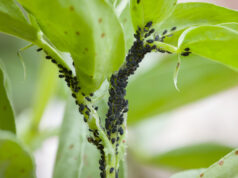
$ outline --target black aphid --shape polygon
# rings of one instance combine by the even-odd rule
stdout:
[[[153,43],[155,41],[151,39],[150,39],[146,41],[149,43]]]
[[[153,22],[152,21],[148,22],[145,26],[145,27],[150,28],[152,26]]]
[[[168,31],[166,30],[164,30],[163,35],[167,34]]]
[[[59,78],[64,78],[64,75],[59,75]]]
[[[86,111],[85,114],[89,116],[90,115],[89,111]]]
[[[190,48],[185,48],[184,51],[188,51],[186,52],[190,51]]]
[[[180,54],[183,56],[189,56],[191,52],[184,52]]]
[[[44,58],[48,59],[52,59],[52,57],[51,56],[47,56]]]
[[[37,51],[38,52],[42,51],[44,49],[42,48],[38,48]]]
[[[172,31],[176,30],[178,28],[176,27],[172,27],[171,30]]]
[[[112,144],[114,144],[116,140],[114,139],[116,138],[112,138],[111,140]]]
[[[95,110],[98,110],[98,107],[96,105]]]
[[[91,98],[93,96],[95,95],[92,93],[90,93]]]
[[[85,97],[86,100],[90,102],[91,102],[91,99],[89,97]]]
[[[120,135],[123,135],[124,133],[124,131],[122,127],[120,127],[118,131],[119,131]]]
[[[140,0],[137,0],[137,4],[141,3],[140,2]]]
[[[76,98],[76,96],[73,92],[72,97]]]
[[[111,168],[110,169],[110,173],[113,173],[114,169],[113,167]]]
[[[51,62],[56,64],[57,63],[56,60],[52,59]]]

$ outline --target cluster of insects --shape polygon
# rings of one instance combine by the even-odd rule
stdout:
[[[149,21],[142,30],[139,26],[134,36],[135,40],[133,44],[126,57],[125,63],[119,70],[119,71],[111,75],[110,82],[108,105],[108,111],[106,115],[104,131],[106,131],[107,136],[110,141],[115,147],[115,152],[117,156],[118,152],[118,148],[121,141],[121,137],[125,134],[124,128],[126,127],[122,124],[126,121],[124,116],[128,111],[128,100],[125,99],[126,93],[126,88],[128,84],[128,80],[130,76],[134,74],[146,54],[152,51],[157,51],[162,53],[166,52],[170,54],[171,52],[162,49],[153,44],[156,40],[157,41],[163,42],[165,38],[168,31],[166,29],[163,33],[161,37],[158,35],[154,35],[154,39],[145,39],[156,33],[155,30],[151,28],[153,23]],[[70,89],[71,87],[72,96],[75,100],[76,105],[78,105],[79,111],[84,117],[84,122],[88,122],[92,116],[90,115],[91,111],[86,103],[92,101],[93,93],[89,94],[87,97],[85,93],[79,91],[81,90],[79,83],[76,76],[74,76],[73,72],[62,65],[57,63],[57,61],[46,53],[46,59],[49,60],[57,66],[59,70],[59,78],[64,79]],[[99,163],[100,174],[101,178],[106,178],[106,161],[104,149],[98,130],[89,129],[90,133],[92,133],[92,136],[88,137],[88,142],[94,144],[100,152],[101,156]],[[81,103],[78,102],[77,97],[80,93],[87,102]],[[187,56],[191,53],[189,48],[185,48],[181,55]],[[111,174],[115,171],[116,178],[118,178],[118,173],[119,171],[112,167],[108,169]],[[44,49],[40,48],[36,50],[39,52]],[[170,30],[172,31],[176,30],[176,27],[174,27]],[[98,106],[91,109],[98,110]],[[140,2],[139,0],[136,2]]]

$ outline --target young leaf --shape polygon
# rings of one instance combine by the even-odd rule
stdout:
[[[210,178],[214,177],[214,178],[218,177],[225,178],[234,178],[238,177],[238,149],[235,149],[235,150],[231,152],[227,155],[211,166],[204,171],[200,174],[200,177],[205,178]]]
[[[182,35],[179,40],[179,45],[180,51],[182,51],[186,48],[189,48],[191,52],[197,55],[210,59],[214,60],[221,63],[237,69],[238,67],[238,50],[237,52],[238,46],[238,31],[236,31],[226,27],[216,26],[199,26],[201,27],[197,27],[191,28],[185,31]]]
[[[173,34],[173,36],[168,38],[163,39],[165,42],[170,44],[177,45],[178,39],[182,32],[189,27],[193,26],[202,25],[216,25],[221,23],[234,22],[238,22],[238,11],[233,10],[207,3],[190,2],[188,3],[181,3],[177,5],[171,16],[156,27],[158,33],[162,33],[165,29],[169,30],[168,35]],[[172,27],[176,27],[176,29],[171,31]]]
[[[0,31],[2,32],[16,36],[32,42],[36,40],[37,38],[37,30],[29,24],[28,23],[17,5],[16,5],[14,0],[1,0],[0,3]]]
[[[144,28],[144,27],[148,22],[152,21],[154,25],[155,24],[158,23],[164,20],[168,17],[169,17],[171,13],[172,13],[176,6],[177,0],[130,0],[131,18],[132,16],[133,25],[135,30],[137,30],[138,27]]]
[[[32,157],[26,150],[12,133],[5,131],[0,131],[0,163],[1,167],[0,172],[0,177],[5,178],[35,178],[35,165]]]
[[[181,92],[177,92],[173,83],[173,75],[177,62],[177,56],[167,56],[160,63],[156,64],[152,68],[136,77],[130,82],[127,91],[127,97],[130,102],[129,103],[128,124],[131,125],[149,117],[152,117],[165,112],[168,112],[174,109],[208,96],[227,89],[236,86],[238,81],[238,73],[224,66],[191,54],[188,60],[183,60],[179,76],[180,80],[179,81],[179,88]]]
[[[202,144],[192,145],[172,150],[166,153],[158,154],[160,155],[154,156],[154,155],[149,158],[146,159],[146,163],[147,163],[154,166],[161,166],[179,169],[191,169],[202,168],[207,167],[231,151],[232,151],[232,148],[223,145],[212,143],[204,143]]]
[[[53,178],[63,178],[67,177],[74,178],[83,177],[81,174],[83,167],[84,152],[86,140],[86,134],[87,130],[83,122],[83,120],[82,115],[80,115],[77,108],[71,98],[67,104],[66,113],[65,111],[64,122],[63,120],[60,136],[60,140],[55,165]]]
[[[120,24],[111,6],[107,2],[100,0],[88,1],[90,0],[73,0],[69,1],[53,0],[50,1],[46,0],[18,0],[37,20],[42,30],[49,39],[59,50],[70,53],[74,61],[78,79],[82,88],[86,93],[94,91],[99,88],[103,81],[119,68],[124,61],[125,53],[124,35]]]
[[[16,129],[15,122],[14,112],[9,99],[7,93],[5,86],[6,81],[5,80],[4,74],[2,69],[3,69],[0,62],[0,130],[5,130],[10,131],[14,133],[16,133]]]

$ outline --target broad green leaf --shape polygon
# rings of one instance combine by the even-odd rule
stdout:
[[[235,149],[235,150],[231,152],[214,164],[212,165],[208,168],[204,170],[195,170],[185,171],[174,175],[170,178],[237,178],[238,176],[238,149]]]
[[[190,170],[177,173],[170,177],[171,178],[195,178],[201,174],[204,169],[201,169],[197,170]]]
[[[81,87],[86,93],[94,91],[99,88],[103,81],[119,68],[124,61],[125,53],[124,35],[120,24],[111,6],[106,2],[102,0],[96,0],[92,1],[86,0],[72,0],[68,1],[58,0],[50,0],[52,1],[44,0],[18,0],[31,14],[35,16],[42,30],[52,43],[61,51],[70,53],[74,61],[77,75]]]
[[[185,31],[182,35],[179,40],[179,47],[181,51],[186,48],[190,48],[190,51],[195,54],[206,58],[211,59],[234,68],[238,68],[238,50],[237,52],[238,46],[238,31],[236,31],[226,27],[216,26],[201,26],[199,27],[191,28]]]
[[[235,149],[235,150],[231,152],[214,164],[208,168],[202,173],[198,176],[195,178],[201,178],[199,177],[206,178],[237,178],[238,176],[238,149]]]
[[[35,178],[35,165],[33,161],[33,158],[12,133],[5,131],[0,131],[0,177],[3,178]]]
[[[5,130],[10,131],[14,133],[16,133],[16,129],[15,122],[14,112],[8,96],[7,94],[6,87],[5,89],[6,82],[4,74],[3,67],[0,62],[0,130]]]
[[[215,25],[223,23],[232,22],[238,22],[238,11],[232,10],[223,7],[215,6],[217,5],[206,3],[191,2],[187,3],[181,3],[177,5],[174,11],[171,16],[156,27],[156,29],[160,35],[166,29],[170,32],[167,34],[174,34],[173,37],[169,37],[164,40],[165,42],[176,45],[179,37],[185,29],[192,26],[203,25]],[[175,31],[170,31],[173,27],[177,27]]]
[[[136,31],[138,27],[144,28],[144,27],[148,22],[152,21],[154,25],[155,24],[158,23],[166,19],[172,13],[176,6],[177,0],[130,0],[130,5],[131,15],[133,23],[134,28]]]
[[[67,104],[66,110],[63,121],[60,134],[60,139],[55,165],[53,177],[56,178],[64,178],[68,177],[73,178],[83,177],[82,174],[82,169],[84,169],[83,164],[84,166],[84,159],[86,139],[86,133],[87,131],[85,125],[84,126],[82,115],[80,115],[77,108],[72,99],[70,99]]]
[[[141,74],[129,83],[127,97],[129,100],[128,124],[131,125],[136,123],[141,120],[166,112],[167,112],[187,104],[216,93],[237,85],[238,79],[238,74],[232,70],[224,66],[202,58],[192,55],[190,57],[182,61],[178,82],[179,92],[175,89],[173,82],[173,76],[177,63],[177,56],[169,56],[164,58],[162,62],[157,64],[151,69]]]
[[[207,167],[209,166],[220,158],[232,151],[233,149],[227,146],[222,145],[213,143],[205,143],[201,144],[193,145],[183,147],[176,149],[170,151],[165,153],[162,153],[156,156],[154,155],[146,159],[146,163],[147,163],[154,166],[161,166],[179,169],[194,169]]]
[[[37,30],[28,23],[25,18],[23,14],[20,10],[18,6],[16,4],[14,0],[0,0],[0,32],[2,32],[16,36],[32,42],[36,40],[37,38]]]

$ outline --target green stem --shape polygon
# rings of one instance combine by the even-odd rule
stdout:
[[[154,41],[152,44],[148,43],[146,43],[146,45],[150,45],[151,46],[156,45],[156,47],[162,49],[166,51],[168,51],[172,53],[178,53],[179,52],[177,47],[174,46],[169,44],[157,41]]]
[[[57,64],[61,64],[62,65],[68,70],[70,70],[70,67],[64,62],[63,57],[59,54],[57,50],[53,48],[50,44],[45,41],[42,34],[40,33],[38,33],[38,40],[34,43],[41,48],[45,49],[44,50],[47,54],[48,55],[55,59],[57,63]]]

